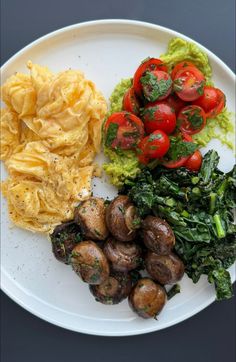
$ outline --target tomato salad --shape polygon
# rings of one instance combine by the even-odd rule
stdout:
[[[202,72],[192,62],[184,61],[177,63],[170,73],[167,67],[160,59],[148,58],[143,61],[134,74],[132,85],[123,96],[123,111],[111,114],[104,124],[105,145],[114,150],[131,150],[135,152],[140,164],[147,165],[156,159],[156,164],[161,164],[168,168],[185,167],[192,171],[197,171],[201,168],[202,156],[197,145],[190,136],[200,132],[206,125],[208,119],[221,113],[225,105],[225,94],[219,89],[206,85],[206,79]]]

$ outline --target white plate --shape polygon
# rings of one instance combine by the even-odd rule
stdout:
[[[203,277],[196,286],[185,276],[181,283],[181,293],[168,302],[164,310],[156,320],[144,320],[138,317],[129,309],[127,300],[116,306],[105,306],[96,302],[90,293],[86,284],[82,283],[70,267],[57,262],[52,254],[50,244],[46,238],[11,226],[8,219],[6,204],[3,199],[2,204],[2,261],[1,265],[2,275],[2,288],[6,294],[23,307],[37,316],[57,325],[71,330],[90,334],[112,336],[121,336],[145,333],[162,329],[177,323],[195,314],[213,302],[215,298],[214,289]],[[26,71],[25,63],[30,59],[34,62],[49,66],[54,72],[68,68],[77,68],[83,70],[88,78],[94,81],[108,99],[117,82],[122,78],[130,77],[142,59],[150,55],[157,57],[165,51],[169,40],[175,36],[180,36],[185,39],[190,39],[171,30],[154,25],[135,21],[121,20],[103,20],[74,25],[57,31],[41,38],[28,46],[11,58],[2,68],[2,82],[16,71]],[[230,69],[218,58],[204,47],[210,59],[216,85],[226,93],[228,108],[233,111],[235,98],[234,75]],[[219,151],[221,158],[221,168],[226,171],[232,167],[234,161],[232,153],[218,142],[212,142],[211,146]],[[113,196],[115,190],[103,181],[98,183],[94,193],[104,196]],[[234,280],[233,267],[231,273]]]

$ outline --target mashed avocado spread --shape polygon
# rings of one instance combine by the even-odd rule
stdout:
[[[187,41],[180,38],[173,38],[169,43],[168,48],[166,53],[161,55],[160,57],[171,71],[176,64],[185,60],[193,62],[203,73],[205,75],[208,86],[213,84],[211,80],[212,72],[210,64],[206,53],[199,48],[196,44]],[[110,178],[110,182],[117,187],[121,187],[127,178],[134,179],[140,171],[140,166],[136,154],[132,151],[114,151],[104,145],[104,154],[109,157],[110,162],[103,165],[103,168]],[[225,108],[220,114],[213,119],[208,119],[207,124],[203,130],[197,134],[193,136],[195,142],[202,146],[206,146],[209,141],[213,138],[216,138],[233,150],[233,140],[232,142],[234,128],[232,120],[232,114]],[[122,104],[124,93],[132,86],[132,79],[122,79],[120,83],[118,83],[111,95],[110,100],[110,110],[108,115],[122,110]]]
[[[189,42],[180,38],[173,38],[168,45],[167,52],[159,57],[168,67],[170,72],[176,64],[185,60],[194,63],[198,69],[200,69],[205,76],[208,83],[211,82],[212,72],[211,66],[210,66],[207,54],[198,47],[195,43]]]

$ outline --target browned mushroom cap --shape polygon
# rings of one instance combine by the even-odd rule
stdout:
[[[145,261],[146,268],[151,277],[155,280],[164,285],[167,284],[171,284],[175,283],[180,280],[183,276],[184,272],[184,265],[180,258],[176,254],[172,253],[168,255],[158,255],[153,252],[148,251]]]
[[[103,251],[107,258],[111,263],[114,270],[123,272],[127,272],[136,268],[139,266],[142,260],[141,255],[142,252],[141,247],[134,242],[128,242],[126,243],[118,241],[110,237],[105,243]]]
[[[99,240],[105,240],[108,235],[108,231],[105,220],[105,213],[106,207],[103,199],[101,198],[92,197],[87,200],[83,201],[75,210],[75,220],[81,227],[84,233],[84,237],[88,239]]]
[[[67,222],[61,224],[57,226],[56,227],[53,232],[50,236],[52,244],[52,250],[57,260],[58,260],[66,264],[70,264],[70,257],[73,249],[82,239],[81,231],[80,226],[73,222]]]
[[[158,217],[156,217],[149,215],[144,220],[142,223],[143,235],[144,242],[147,248],[161,255],[165,255],[169,254],[174,246],[175,242],[175,237],[173,232],[171,228],[167,222],[163,220]]]
[[[80,276],[83,281],[87,283],[96,285],[101,283],[108,278],[109,274],[109,265],[107,260],[104,254],[100,248],[92,241],[82,241],[73,249],[72,253],[71,262],[73,270]]]
[[[131,290],[132,286],[132,280],[129,274],[117,272],[111,272],[111,274],[102,284],[98,285],[90,285],[90,291],[94,296],[96,300],[104,304],[118,304],[128,296]]]
[[[137,222],[139,219],[136,213],[136,209],[127,196],[121,195],[114,199],[106,209],[106,220],[107,226],[111,233],[117,240],[125,242],[126,241],[130,241],[134,239],[136,235]]]
[[[162,287],[149,278],[141,278],[133,288],[129,296],[129,304],[132,309],[140,316],[144,318],[152,318],[159,314],[166,302],[166,293],[163,287]]]

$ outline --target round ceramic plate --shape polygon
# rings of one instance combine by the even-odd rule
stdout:
[[[50,244],[46,237],[22,230],[12,226],[8,218],[6,203],[2,199],[2,256],[1,260],[2,280],[2,288],[6,294],[23,307],[37,316],[57,325],[71,330],[95,335],[120,336],[140,334],[158,330],[168,327],[194,315],[214,301],[215,297],[214,288],[203,277],[196,286],[185,276],[181,282],[181,293],[169,301],[157,320],[144,320],[136,316],[130,309],[126,300],[115,306],[106,306],[96,302],[90,293],[87,285],[81,282],[71,268],[56,261],[52,254]],[[31,44],[12,57],[2,68],[2,83],[16,71],[26,72],[26,63],[29,59],[42,65],[46,65],[54,71],[64,70],[68,68],[80,69],[92,80],[108,99],[114,87],[122,78],[131,77],[141,60],[151,55],[157,57],[166,50],[167,44],[172,37],[179,36],[187,40],[188,38],[171,30],[151,24],[134,21],[120,20],[104,20],[73,25],[47,35]],[[228,109],[234,111],[235,88],[234,83],[234,74],[224,63],[208,50],[203,48],[208,54],[213,70],[213,78],[217,86],[226,93]],[[234,161],[232,153],[218,142],[212,141],[208,148],[216,148],[221,156],[220,166],[225,172],[232,167]],[[117,192],[104,179],[93,181],[97,184],[93,192],[97,195],[113,197]],[[3,178],[7,175],[2,167]],[[234,280],[232,267],[231,274]]]

